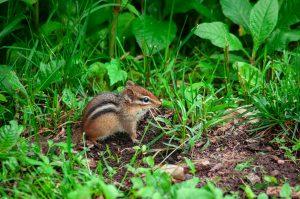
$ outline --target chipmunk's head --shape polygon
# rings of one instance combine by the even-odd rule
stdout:
[[[136,107],[140,107],[141,109],[145,110],[153,108],[157,108],[157,107],[161,106],[161,101],[153,94],[149,91],[142,87],[135,84],[131,81],[127,81],[126,86],[122,94],[127,102]]]

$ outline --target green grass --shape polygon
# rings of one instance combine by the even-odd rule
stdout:
[[[300,61],[299,44],[295,36],[289,46],[285,45],[278,51],[271,50],[269,40],[264,40],[251,61],[247,55],[253,51],[252,38],[250,34],[239,37],[243,45],[243,51],[229,51],[225,44],[224,50],[192,34],[197,23],[221,21],[230,26],[233,34],[238,35],[234,24],[225,20],[219,1],[204,2],[201,7],[193,4],[191,8],[182,8],[177,0],[163,12],[157,11],[165,5],[158,1],[144,1],[144,5],[130,1],[120,10],[115,44],[111,50],[108,44],[111,39],[112,15],[112,3],[102,1],[66,2],[52,1],[40,2],[39,11],[35,1],[21,1],[12,0],[0,2],[1,29],[0,36],[1,49],[0,88],[0,189],[0,198],[89,198],[103,195],[107,198],[114,198],[118,196],[133,198],[152,197],[180,198],[181,194],[188,196],[198,194],[208,198],[221,198],[227,195],[209,181],[204,187],[195,188],[199,179],[195,178],[185,182],[173,184],[170,176],[155,167],[151,162],[153,157],[149,156],[144,167],[137,163],[137,157],[150,149],[145,146],[138,146],[127,170],[134,177],[128,177],[134,186],[128,188],[124,182],[113,182],[113,177],[117,170],[109,165],[109,161],[105,162],[99,161],[95,170],[90,168],[87,157],[88,148],[74,154],[70,140],[54,143],[51,139],[46,142],[47,150],[39,144],[38,140],[42,140],[45,135],[56,135],[64,128],[70,138],[72,125],[80,120],[82,111],[87,102],[98,93],[104,91],[120,91],[128,78],[145,87],[164,100],[163,107],[174,112],[173,119],[157,118],[160,123],[152,122],[149,126],[155,126],[161,130],[161,137],[166,136],[177,145],[162,146],[172,151],[178,149],[188,152],[198,143],[202,141],[213,128],[224,122],[223,116],[230,109],[244,106],[251,107],[247,110],[253,113],[249,119],[260,119],[252,128],[253,134],[265,129],[273,139],[272,143],[285,151],[287,157],[295,161],[299,158],[300,88],[299,65]],[[140,32],[134,32],[129,19],[136,19],[142,13],[153,18],[145,34],[154,38],[152,42],[140,40],[138,36]],[[154,32],[158,28],[157,21],[163,21],[169,25],[168,33]],[[103,160],[118,159],[108,149],[102,153]],[[288,30],[279,26],[285,11],[279,12],[278,30]],[[177,31],[172,39],[172,20],[177,25]],[[251,195],[251,187],[245,187],[245,193]],[[297,32],[300,24],[290,23]],[[157,50],[149,47],[152,43],[161,48]],[[109,56],[113,52],[114,60]],[[149,8],[142,11],[141,7]],[[180,13],[185,13],[186,18]]]

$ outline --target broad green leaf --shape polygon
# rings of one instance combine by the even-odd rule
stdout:
[[[19,16],[17,17],[12,20],[7,24],[4,27],[1,31],[0,34],[0,40],[4,38],[7,34],[8,35],[14,31],[20,28],[21,28],[21,22],[24,18],[23,16]]]
[[[215,20],[217,17],[217,12],[214,12],[214,7],[211,7],[208,2],[207,0],[204,5],[203,0],[189,0],[182,3],[182,0],[166,0],[165,3],[166,3],[164,7],[164,14],[165,16],[170,14],[172,11],[173,15],[175,13],[185,13],[191,10],[193,10],[197,11],[200,15],[205,17],[209,19],[210,20]],[[210,4],[215,4],[214,6],[217,4],[213,2]]]
[[[112,8],[110,7],[101,7],[100,9],[94,10],[89,11],[89,9],[86,9],[90,12],[86,12],[86,16],[88,16],[88,18],[86,34],[89,35],[97,34],[100,30],[101,24],[105,23],[106,22],[111,19],[112,13]],[[95,10],[94,11],[94,12],[91,11]],[[95,9],[97,8],[96,6]]]
[[[137,195],[137,196],[145,198],[151,198],[155,192],[155,188],[152,186],[145,186],[138,190]]]
[[[63,90],[62,101],[71,109],[77,107],[77,100],[75,95],[70,89],[66,88]]]
[[[267,44],[268,53],[270,53],[276,51],[281,51],[285,49],[290,42],[300,41],[300,29],[296,30],[278,29],[276,29],[272,34]]]
[[[234,169],[238,171],[242,171],[245,170],[245,169],[250,167],[252,162],[252,160],[248,160],[244,162],[242,162],[236,165]]]
[[[46,88],[50,85],[54,83],[60,82],[62,80],[62,76],[60,70],[65,64],[65,61],[63,60],[55,60],[48,63],[43,63],[41,62],[39,67],[38,78],[39,85],[38,89],[41,90],[45,89]]]
[[[192,161],[192,160],[189,159],[185,157],[186,158],[184,158],[186,163],[190,170],[192,174],[195,174],[196,173],[196,169],[195,165]]]
[[[252,199],[256,197],[255,193],[254,193],[249,185],[246,185],[244,189],[244,190],[246,194],[247,198]]]
[[[7,2],[9,0],[0,0],[0,4]]]
[[[28,96],[27,92],[25,88],[21,83],[18,77],[15,72],[11,70],[12,69],[6,66],[0,65],[0,84],[3,90],[4,90],[10,94],[10,95],[14,95],[19,92],[24,96]]]
[[[261,71],[257,68],[247,63],[243,62],[237,62],[234,64],[234,68],[238,71],[238,75],[240,83],[243,85],[249,85],[253,87],[258,85],[260,83],[261,79]]]
[[[299,41],[300,39],[300,29],[296,29],[290,30],[290,26],[300,22],[300,1],[298,0],[282,0],[281,4],[280,2],[280,7],[278,19],[277,28],[272,34],[267,44],[268,53],[270,53],[276,51],[281,51],[285,49],[290,42]]]
[[[214,12],[214,9],[211,8],[199,3],[195,8],[196,11],[201,15],[202,15],[207,18],[211,21],[213,21],[217,19],[219,19],[219,14],[216,14],[220,12]]]
[[[83,199],[88,199],[92,198],[92,194],[89,187],[85,186],[78,185],[76,189],[72,191],[69,192],[67,196],[68,199],[72,199],[76,198]]]
[[[36,166],[42,166],[43,164],[43,162],[39,160],[37,160],[33,158],[28,157],[24,157],[23,159],[24,163],[31,166],[35,165]]]
[[[95,78],[99,80],[101,83],[104,78],[105,74],[107,73],[106,66],[106,65],[100,62],[96,62],[92,64],[88,67],[87,73],[87,77],[90,78]]]
[[[180,189],[176,190],[176,198],[179,199],[195,199],[195,196],[197,196],[197,198],[214,199],[214,195],[210,192],[202,188],[203,189],[195,188],[178,188]]]
[[[278,1],[276,0],[259,0],[254,6],[250,14],[250,30],[253,38],[254,44],[254,50],[256,51],[259,47],[264,41],[264,40],[268,38],[274,29],[277,23],[278,15]]]
[[[143,158],[143,162],[150,166],[150,167],[154,167],[155,162],[154,164],[154,158],[152,156],[148,156]]]
[[[98,179],[98,183],[99,183],[103,193],[106,199],[113,199],[123,196],[123,195],[114,185],[106,184],[100,179]]]
[[[288,27],[299,22],[300,22],[300,1],[298,0],[283,0],[279,11],[278,22],[278,27]]]
[[[168,47],[175,37],[176,35],[176,25],[172,22],[160,21],[153,18],[149,16],[143,16],[134,20],[132,29],[133,33],[134,34],[138,44],[145,54],[150,55],[154,54],[167,47]]]
[[[7,100],[5,96],[0,93],[0,102],[7,102]]]
[[[252,7],[248,0],[222,0],[220,1],[224,15],[230,19],[235,23],[242,26],[248,31],[250,30],[249,25],[250,12],[252,8]]]
[[[81,16],[81,20],[87,17],[91,18],[95,23],[99,23],[97,21],[98,19],[100,24],[101,23],[105,21],[111,17],[111,15],[109,16],[107,11],[113,12],[112,11],[112,7],[116,5],[115,3],[108,3],[102,4],[96,3],[90,8],[92,9],[85,9],[82,15]],[[76,6],[71,0],[69,3],[61,7],[65,10],[73,10],[74,6],[75,8]],[[93,14],[98,13],[95,15]],[[102,13],[102,17],[101,15]]]
[[[236,55],[231,53],[229,55],[229,63],[233,63],[232,64],[238,61],[242,62],[246,62],[247,60],[241,56],[240,55]],[[223,61],[225,60],[224,55],[224,53],[217,53],[219,54],[214,54],[209,57],[212,59],[214,59]]]
[[[127,79],[127,73],[123,70],[120,68],[120,64],[119,60],[115,59],[114,58],[111,62],[107,63],[106,64],[106,68],[108,72],[108,75],[110,80],[110,84],[111,86],[120,81],[124,81],[123,82]]]
[[[192,179],[184,181],[175,185],[179,188],[193,188],[197,186],[197,185],[200,181],[200,179],[196,177],[193,177]]]
[[[270,184],[278,184],[278,181],[276,177],[272,176],[265,175],[263,178],[265,182],[269,183]],[[265,107],[269,106],[270,102],[264,97],[260,98],[262,99],[258,99],[254,100],[257,101],[260,105]]]
[[[144,185],[144,184],[142,179],[137,177],[133,177],[130,179],[132,183],[132,187],[135,189],[139,189],[145,186]]]
[[[24,127],[22,125],[18,125],[17,121],[13,120],[9,122],[9,125],[2,126],[0,129],[0,153],[4,153],[10,150],[18,141],[20,134],[24,131]]]
[[[46,36],[48,36],[53,32],[60,30],[64,27],[63,26],[60,22],[54,21],[48,21],[42,25],[40,29],[41,33]]]
[[[289,183],[285,183],[282,187],[280,193],[280,197],[285,198],[290,198],[292,193],[291,187],[290,187]]]
[[[140,13],[139,12],[132,4],[128,3],[127,2],[126,7],[131,13],[132,13],[137,16],[140,16]]]
[[[223,199],[223,193],[221,189],[216,187],[212,182],[208,182],[207,185],[210,190],[214,195],[214,198],[217,199]]]
[[[195,30],[194,34],[200,37],[205,39],[209,39],[214,45],[221,48],[226,48],[224,47],[228,46],[230,51],[239,50],[243,49],[242,45],[238,38],[234,35],[230,33],[229,32],[228,28],[224,23],[220,22],[214,22],[210,23],[203,23],[198,25]]]
[[[132,36],[132,32],[129,30],[131,30],[132,22],[134,21],[135,17],[133,14],[126,12],[128,13],[123,13],[118,16],[117,33],[117,37],[118,35],[119,39],[123,39],[123,37],[128,38],[130,36]]]
[[[203,0],[190,0],[183,3],[182,4],[182,0],[166,0],[165,2],[166,4],[164,8],[165,15],[166,15],[172,12],[175,13],[184,13],[192,9],[197,10],[200,5],[201,7],[201,2],[202,4]]]
[[[268,195],[264,193],[260,193],[257,198],[258,199],[268,199]]]
[[[31,6],[39,1],[37,0],[22,0],[22,1]]]

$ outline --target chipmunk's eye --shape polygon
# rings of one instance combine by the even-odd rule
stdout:
[[[143,97],[142,99],[141,97],[141,101],[145,103],[147,103],[151,100],[147,97]]]

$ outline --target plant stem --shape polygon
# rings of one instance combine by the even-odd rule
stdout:
[[[228,83],[229,76],[228,78],[229,74],[229,46],[227,46],[229,45],[225,46],[224,51],[224,57],[225,73],[225,81],[227,93],[229,90],[228,85],[229,81]]]
[[[39,1],[37,0],[37,1],[34,5],[34,11],[33,9],[34,15],[34,27],[37,32],[39,29]]]
[[[115,45],[117,28],[118,16],[120,12],[120,10],[121,0],[115,0],[115,3],[119,4],[113,8],[113,16],[111,28],[109,43],[109,56],[112,58],[114,58],[115,54]]]
[[[252,53],[252,57],[251,55],[250,61],[251,65],[255,65],[256,51],[257,50],[253,50]]]

